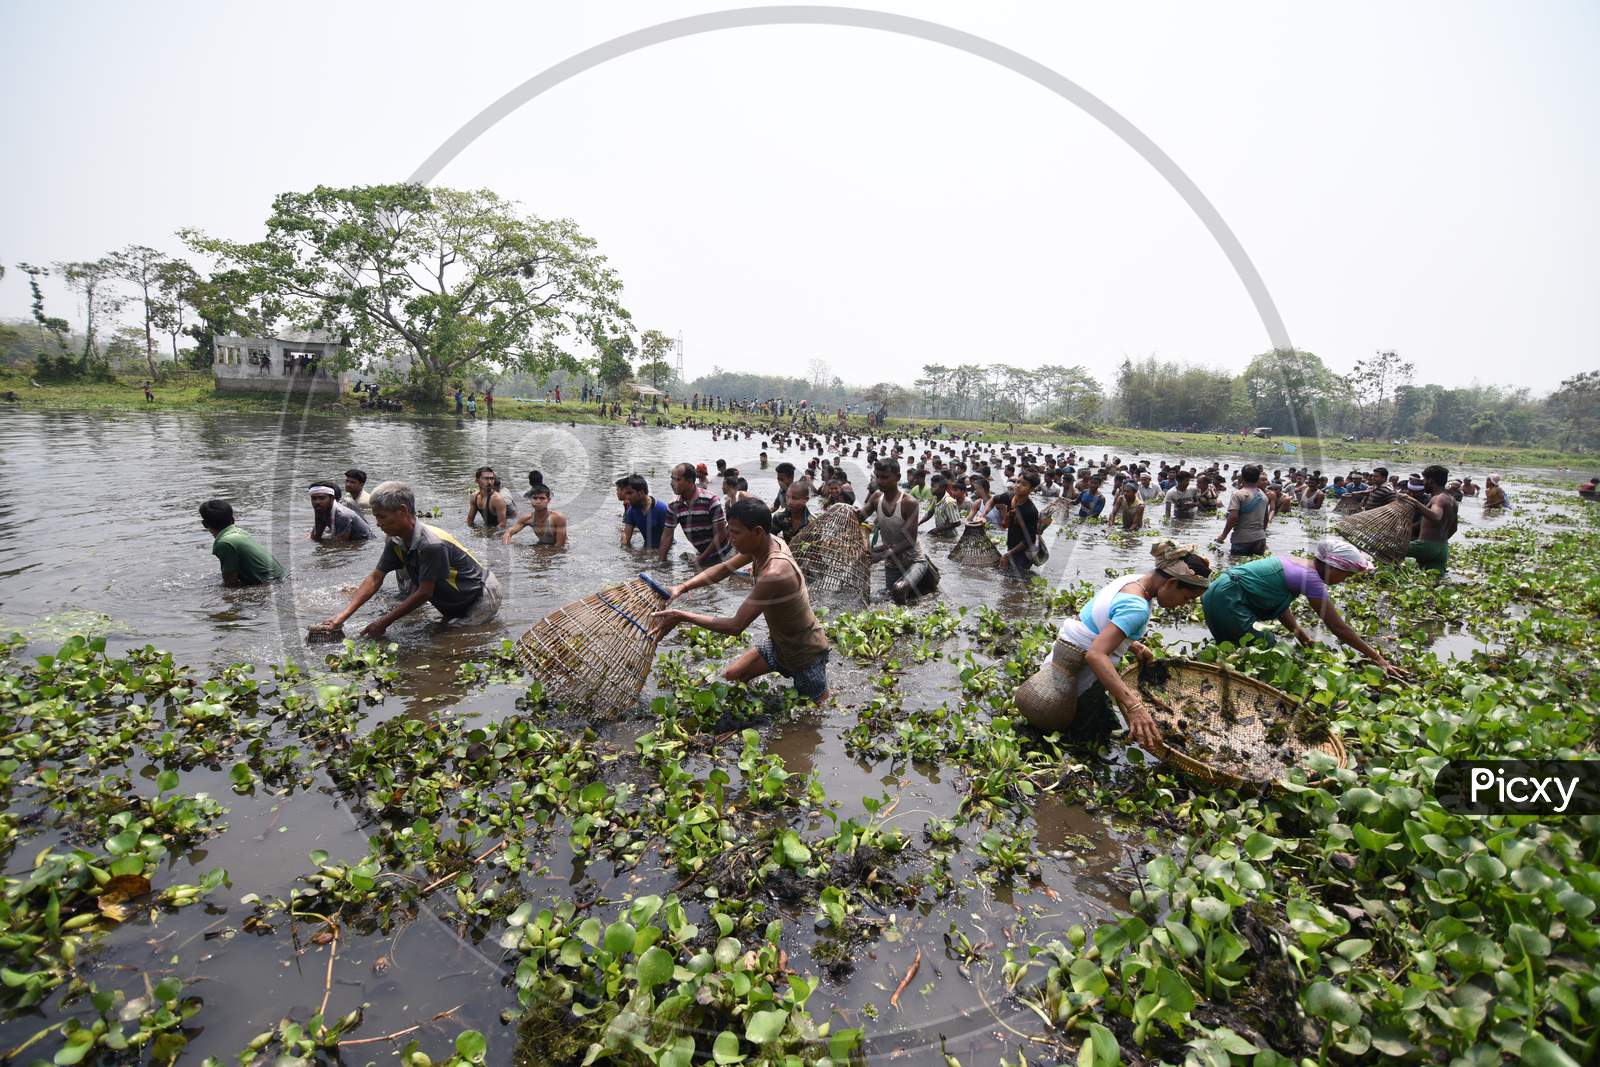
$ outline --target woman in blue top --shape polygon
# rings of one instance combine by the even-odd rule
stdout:
[[[1154,654],[1138,640],[1146,632],[1154,605],[1172,609],[1193,601],[1208,586],[1211,564],[1190,545],[1179,546],[1165,540],[1150,549],[1157,562],[1151,572],[1117,577],[1101,589],[1078,614],[1063,621],[1050,659],[1015,692],[1017,708],[1030,723],[1043,731],[1060,731],[1068,741],[1091,740],[1110,732],[1111,716],[1108,694],[1122,707],[1133,741],[1149,746],[1159,741],[1159,729],[1136,691],[1122,681],[1116,666],[1125,651],[1132,651],[1141,662],[1153,662]]]

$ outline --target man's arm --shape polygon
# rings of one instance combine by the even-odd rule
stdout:
[[[674,537],[675,525],[669,522],[663,529],[659,544],[658,561],[663,563],[667,560],[669,551]]]
[[[479,512],[478,502],[476,492],[469,499],[469,506],[467,514],[466,523],[469,527],[473,526],[475,519]]]
[[[627,522],[623,523],[621,537],[621,547],[626,548],[630,546],[633,535],[636,527]]]
[[[1239,512],[1237,502],[1231,500],[1226,515],[1224,528],[1216,541],[1220,543],[1227,541],[1232,530],[1236,526],[1239,516]]]
[[[564,547],[567,542],[567,521],[564,515],[556,514],[551,517],[551,527],[555,537],[553,547]]]
[[[434,579],[420,579],[414,591],[391,610],[363,628],[362,635],[370,637],[381,637],[388,627],[398,620],[431,600],[435,587]]]
[[[728,528],[725,517],[719,510],[713,523],[714,534],[712,539],[705,549],[697,555],[697,563],[703,563],[714,555],[721,555],[724,546],[728,544],[729,538]]]
[[[362,580],[344,609],[324,621],[324,626],[330,628],[341,626],[350,616],[380,590],[386,573],[380,570],[374,570]]]
[[[314,540],[319,540],[330,524],[328,520],[324,518],[321,512],[314,511],[314,526],[313,530],[308,538]]]
[[[510,526],[506,530],[502,537],[503,543],[509,544],[513,536],[531,523],[533,516],[531,512],[518,517],[516,521]]]
[[[497,493],[491,498],[490,506],[495,526],[504,526],[506,522],[506,513],[507,507],[505,498],[501,494]],[[487,522],[489,516],[485,516]]]
[[[798,587],[790,574],[779,577],[765,576],[757,582],[732,617],[720,617],[668,608],[656,613],[653,617],[669,629],[679,623],[687,623],[720,633],[730,635],[743,633],[761,612],[763,604],[775,602],[786,597],[798,594]],[[735,558],[748,561],[748,557],[739,556]]]
[[[737,571],[751,563],[751,557],[743,554],[735,554],[727,559],[703,570],[669,591],[669,603],[690,591],[723,581]]]

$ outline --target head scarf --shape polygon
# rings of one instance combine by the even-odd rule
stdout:
[[[338,498],[334,489],[325,485],[314,485],[309,488],[309,496],[325,495],[331,498]]]
[[[1369,555],[1348,542],[1336,537],[1328,536],[1318,541],[1313,549],[1313,557],[1327,565],[1343,571],[1358,573],[1373,570],[1374,564]]]
[[[1196,554],[1197,545],[1191,544],[1179,546],[1170,541],[1162,541],[1151,547],[1151,553],[1156,559],[1156,571],[1171,579],[1196,588],[1203,588],[1209,585],[1209,576],[1197,573],[1186,561],[1186,557]]]

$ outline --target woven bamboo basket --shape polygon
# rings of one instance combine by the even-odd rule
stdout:
[[[1271,789],[1282,783],[1291,767],[1301,764],[1309,753],[1319,751],[1331,756],[1341,768],[1349,761],[1340,739],[1324,730],[1309,739],[1298,736],[1292,722],[1300,707],[1297,700],[1264,683],[1216,665],[1180,660],[1163,660],[1149,668],[1136,664],[1123,671],[1123,680],[1143,696],[1164,738],[1152,751],[1159,758],[1199,781],[1239,789]]]
[[[810,521],[790,542],[790,549],[806,580],[808,591],[813,598],[820,597],[858,599],[863,605],[867,602],[870,586],[870,553],[865,531],[853,507],[841,503],[832,505]]]
[[[1350,494],[1338,498],[1332,510],[1338,514],[1355,514],[1361,511],[1360,497]]]
[[[516,643],[515,653],[522,666],[543,684],[547,696],[575,708],[586,707],[600,715],[614,715],[635,703],[653,664],[657,640],[650,616],[666,603],[669,593],[648,574],[641,574],[637,579],[607,588],[595,594],[557,609],[532,626]]]
[[[1404,560],[1412,537],[1414,509],[1404,500],[1398,499],[1380,507],[1345,517],[1337,523],[1336,530],[1342,538],[1388,563],[1398,563]]]
[[[960,538],[950,552],[948,557],[952,562],[968,564],[973,563],[993,565],[1000,557],[1000,552],[987,532],[987,524],[981,519],[966,522]]]

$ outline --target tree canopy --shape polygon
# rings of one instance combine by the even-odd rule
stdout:
[[[352,347],[352,359],[371,366],[380,361],[402,369],[414,393],[437,397],[449,380],[481,370],[546,373],[559,366],[574,367],[628,327],[630,317],[619,301],[621,283],[591,240],[570,219],[546,220],[520,212],[512,203],[487,190],[463,191],[408,183],[284,193],[275,198],[262,241],[235,242],[185,230],[188,245],[235,272],[249,294],[276,302],[292,323],[335,331]]]

